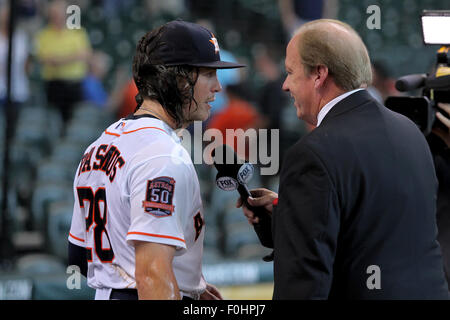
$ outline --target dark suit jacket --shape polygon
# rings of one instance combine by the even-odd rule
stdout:
[[[437,180],[431,154],[425,138],[413,122],[401,115],[393,112],[376,102],[367,91],[363,90],[352,94],[335,105],[326,116],[320,125],[288,150],[281,169],[278,205],[274,208],[272,228],[274,245],[274,299],[448,299],[448,294],[439,244],[437,240],[436,213]],[[369,289],[370,285],[377,284],[379,279],[380,289]],[[371,266],[379,267],[378,273]]]
[[[428,135],[427,140],[434,158],[434,163],[439,184],[437,200],[437,216],[438,240],[441,246],[444,264],[444,269],[446,276],[447,282],[450,283],[450,149],[439,137],[432,133],[433,134]]]

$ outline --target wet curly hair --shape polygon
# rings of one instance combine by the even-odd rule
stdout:
[[[149,32],[142,37],[137,46],[132,69],[134,80],[138,90],[136,97],[137,106],[135,112],[139,109],[145,99],[150,99],[158,101],[165,110],[174,120],[178,129],[185,120],[183,109],[190,106],[193,100],[197,106],[197,103],[194,98],[194,87],[198,77],[198,68],[186,65],[170,66],[165,66],[158,55],[158,48],[164,44],[160,39],[165,27],[164,25]]]

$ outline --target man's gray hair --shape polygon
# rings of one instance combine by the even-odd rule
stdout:
[[[313,69],[320,65],[326,66],[336,85],[342,89],[348,91],[370,85],[372,81],[372,72],[370,58],[366,47],[360,37],[352,27],[345,23],[337,20],[327,19],[322,19],[309,22],[303,25],[297,30],[296,35],[300,35],[298,46],[301,61],[305,67],[307,75],[311,73]]]

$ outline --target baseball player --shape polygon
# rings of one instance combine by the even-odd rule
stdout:
[[[216,75],[216,69],[243,67],[243,65],[221,61],[217,39],[210,31],[196,24],[177,20],[168,23],[146,34],[139,42],[133,62],[133,77],[139,92],[137,98],[138,104],[135,113],[110,125],[95,142],[87,148],[76,172],[74,183],[74,208],[69,238],[69,264],[78,265],[87,277],[89,286],[96,289],[95,299],[221,299],[221,295],[214,286],[207,284],[202,274],[202,258],[204,231],[203,209],[198,179],[190,156],[182,146],[175,130],[186,127],[194,121],[203,121],[208,118],[214,95],[222,89]]]

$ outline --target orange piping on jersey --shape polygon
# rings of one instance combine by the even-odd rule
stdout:
[[[121,135],[119,134],[114,133],[110,132],[109,132],[105,130],[105,134],[111,135],[119,137]]]
[[[144,129],[156,129],[162,131],[167,134],[169,134],[166,131],[160,128],[156,127],[142,127],[144,128],[139,128],[134,130],[123,132],[123,134],[127,134],[131,133]],[[105,130],[105,134],[111,135],[115,136],[120,137],[120,134],[109,132]]]
[[[163,238],[172,239],[176,240],[181,241],[184,243],[185,243],[185,240],[183,239],[171,236],[161,235],[157,234],[153,234],[140,232],[128,232],[127,235],[133,235],[131,234],[142,235],[154,237],[158,237]]]
[[[69,236],[75,239],[76,240],[83,242],[84,242],[84,240],[80,238],[76,237],[70,233],[69,232]]]
[[[156,127],[143,127],[141,128],[129,131],[123,132],[123,134],[127,134],[131,133],[144,129],[157,129],[162,131],[166,133],[167,133],[166,131],[160,128]]]

